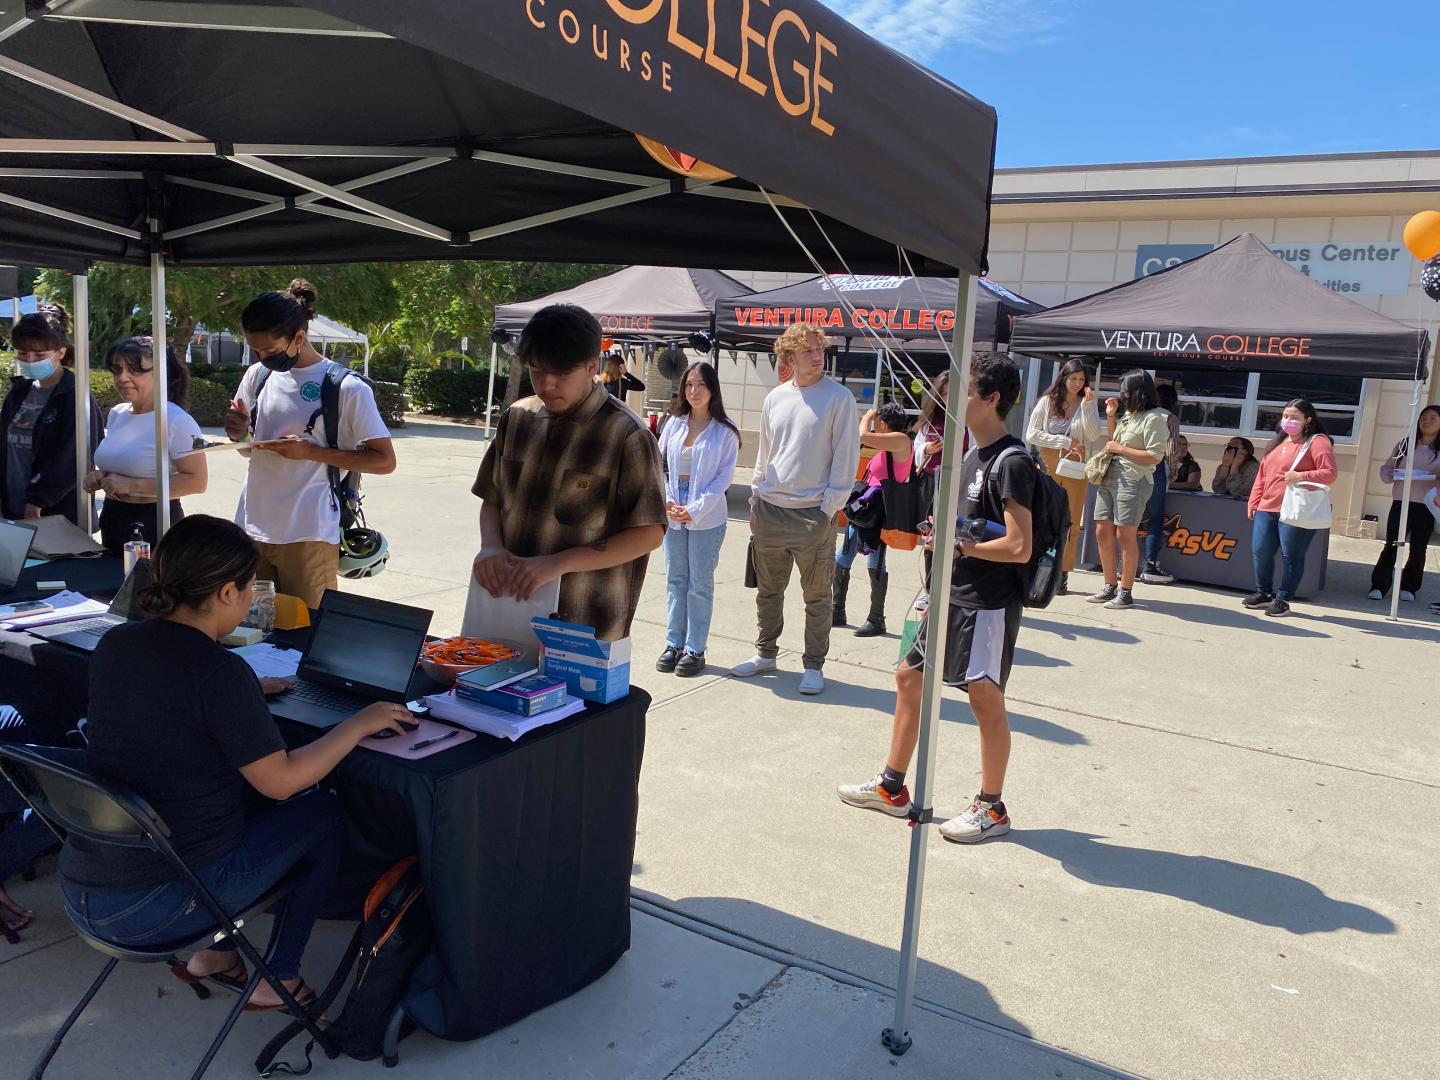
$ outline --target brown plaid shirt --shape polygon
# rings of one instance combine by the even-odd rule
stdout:
[[[538,396],[520,400],[503,414],[471,491],[499,509],[504,547],[511,553],[523,557],[551,554],[574,547],[590,545],[631,527],[667,524],[661,463],[656,441],[635,415],[597,383],[587,398],[565,418],[548,414]],[[648,555],[605,570],[568,574],[561,581],[558,618],[594,627],[600,640],[613,640],[628,636],[643,584]]]

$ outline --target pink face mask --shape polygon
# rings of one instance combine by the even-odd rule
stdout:
[[[1304,425],[1302,421],[1287,418],[1281,420],[1280,425],[1281,430],[1288,435],[1294,436],[1300,433],[1303,429]]]

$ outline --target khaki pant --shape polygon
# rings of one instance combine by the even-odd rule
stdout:
[[[1082,527],[1082,519],[1088,483],[1083,479],[1058,475],[1056,471],[1061,454],[1060,450],[1041,447],[1040,452],[1050,474],[1064,489],[1068,501],[1071,523],[1061,569],[1067,573],[1073,570]]]
[[[310,609],[318,608],[324,590],[338,588],[339,545],[316,541],[304,541],[281,545],[258,543],[261,559],[256,580],[272,580],[278,593],[299,597]]]
[[[783,508],[756,498],[753,504],[754,519],[753,542],[757,592],[757,615],[758,619],[757,654],[770,659],[778,654],[777,642],[783,628],[784,595],[794,567],[798,565],[802,592],[805,603],[804,668],[820,670],[828,653],[831,626],[835,528],[833,520],[825,517],[821,508]]]

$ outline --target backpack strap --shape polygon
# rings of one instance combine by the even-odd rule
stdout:
[[[1019,455],[1034,462],[1030,452],[1022,446],[1012,446],[1004,449],[985,467],[985,490],[990,494],[999,515],[999,523],[1003,523],[1003,503],[998,488],[998,481],[995,477],[995,468],[1010,455]]]
[[[304,431],[305,436],[312,435],[317,420],[324,420],[326,444],[331,449],[337,449],[340,406],[340,388],[345,379],[353,374],[349,369],[330,362],[321,383],[320,406],[312,412]],[[344,478],[338,468],[327,464],[326,471],[331,493],[331,508],[339,510],[343,503]]]
[[[255,406],[250,410],[249,431],[252,441],[255,433],[262,391],[271,374],[271,370],[262,364],[260,366],[262,370],[255,389]]]

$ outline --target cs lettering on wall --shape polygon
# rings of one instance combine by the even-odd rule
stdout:
[[[1218,561],[1229,561],[1237,544],[1237,540],[1220,531],[1205,530],[1197,532],[1190,531],[1181,524],[1181,515],[1176,514],[1165,518],[1165,530],[1168,534],[1167,546],[1187,556],[1208,555]]]
[[[519,0],[529,23],[535,30],[558,33],[564,42],[597,62],[615,65],[618,70],[668,94],[685,71],[728,78],[761,98],[771,98],[779,109],[828,137],[836,130],[822,110],[835,89],[832,62],[838,58],[837,44],[795,11],[768,0],[741,0],[723,5],[714,0],[604,0],[602,17],[594,17],[586,10],[601,7],[597,0]],[[658,20],[664,28],[668,56],[636,42],[628,28],[647,27]]]

